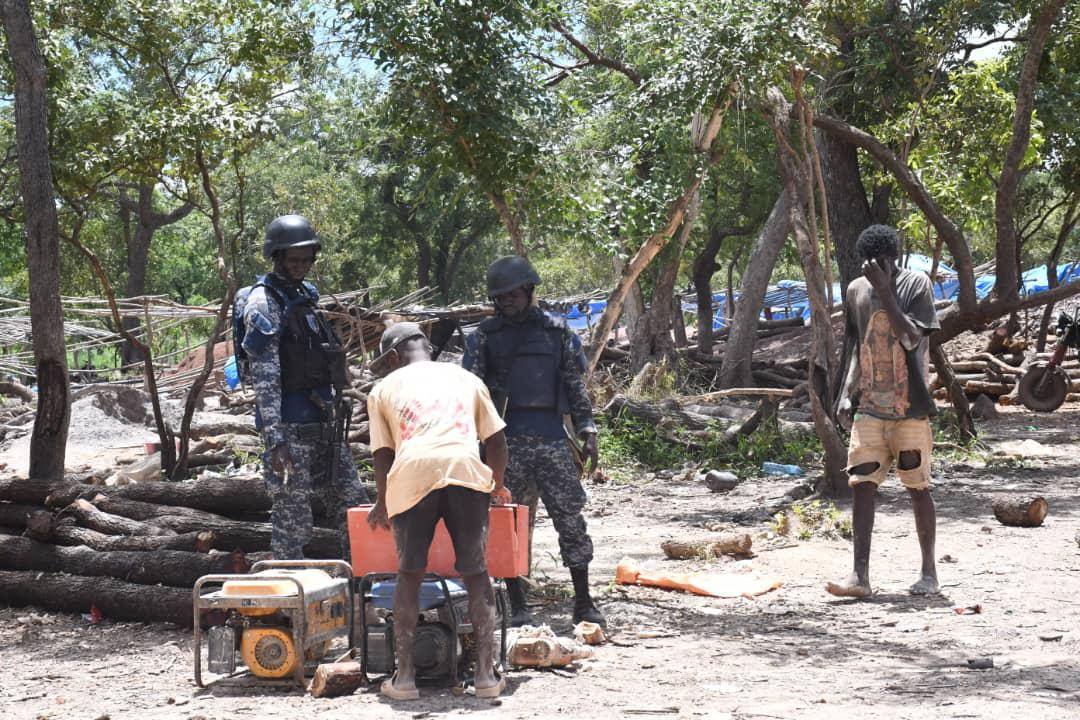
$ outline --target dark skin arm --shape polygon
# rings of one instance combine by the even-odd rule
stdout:
[[[500,430],[486,439],[484,443],[484,452],[485,462],[492,471],[495,487],[491,495],[492,504],[501,505],[513,502],[511,492],[504,486],[504,478],[508,457],[508,448],[504,432]]]
[[[373,530],[377,528],[382,527],[389,530],[391,526],[387,513],[385,500],[388,474],[395,458],[395,451],[389,448],[380,448],[373,453],[373,469],[377,490],[377,500],[367,519],[369,525]]]
[[[897,271],[895,260],[887,257],[863,262],[863,273],[874,289],[887,316],[894,334],[906,350],[913,350],[922,339],[923,333],[915,323],[900,308],[892,280]]]

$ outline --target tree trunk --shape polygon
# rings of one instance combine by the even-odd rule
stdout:
[[[779,195],[758,235],[741,279],[740,296],[731,324],[720,373],[719,384],[720,388],[743,387],[752,385],[751,361],[756,341],[758,319],[774,266],[791,228],[790,212],[791,198],[789,191],[785,189]]]
[[[705,355],[713,355],[713,274],[721,268],[716,263],[716,257],[724,243],[725,235],[717,228],[709,228],[708,238],[697,257],[693,261],[693,286],[698,295],[698,353]]]
[[[862,261],[856,248],[856,242],[859,234],[872,223],[871,212],[858,164],[858,151],[855,145],[842,138],[826,132],[818,132],[815,138],[820,149],[823,174],[827,189],[828,203],[828,216],[839,271],[842,296],[846,295],[846,290],[849,283],[861,274]]]
[[[1050,254],[1047,265],[1048,285],[1050,290],[1058,286],[1058,264],[1066,241],[1080,218],[1080,213],[1077,212],[1080,201],[1080,194],[1075,194],[1072,201],[1067,208],[1053,248]],[[1037,337],[1037,352],[1045,352],[1047,335],[1054,308],[1054,303],[1048,303],[1043,312]]]
[[[524,243],[524,234],[521,224],[521,219],[518,213],[510,207],[503,191],[488,191],[488,196],[508,233],[515,252],[519,256],[527,258],[527,253]]]
[[[622,319],[626,328],[628,338],[632,338],[645,313],[645,303],[639,282],[635,281],[628,292],[624,305],[624,310]],[[617,254],[612,257],[613,270],[620,275],[624,272],[627,263]]]
[[[195,156],[204,192],[211,206],[210,220],[217,246],[217,265],[219,276],[225,291],[216,315],[214,326],[204,345],[204,363],[197,375],[193,378],[186,394],[179,436],[180,450],[174,466],[166,465],[166,458],[171,460],[172,448],[163,448],[163,467],[167,469],[171,480],[176,481],[183,479],[187,473],[191,424],[196,404],[214,365],[214,346],[222,338],[237,289],[237,285],[226,259],[231,256],[222,223],[222,211],[217,192],[213,184],[209,167],[201,147],[196,147]],[[236,214],[238,226],[232,247],[244,231],[244,205],[241,193]]]
[[[672,296],[672,331],[676,349],[683,349],[689,346],[689,342],[686,330],[685,316],[683,310],[682,298],[678,292],[674,292]]]
[[[667,260],[661,268],[654,287],[651,305],[636,327],[631,339],[631,372],[636,374],[647,362],[664,360],[672,372],[678,367],[672,330],[676,301],[675,290],[680,263],[691,231],[700,211],[700,193],[695,193],[689,204],[680,229],[677,242],[669,249]]]
[[[131,200],[121,188],[120,203],[125,214],[134,211],[136,219],[135,232],[126,234],[126,264],[127,278],[125,286],[125,297],[131,298],[145,295],[149,252],[153,236],[158,229],[177,222],[187,216],[195,206],[192,202],[185,203],[169,213],[158,213],[154,211],[154,181],[145,177],[139,182],[137,200]],[[133,365],[143,360],[143,353],[131,343],[126,340],[121,347],[124,365]],[[124,328],[131,332],[140,326],[140,318],[126,317],[123,321]]]
[[[67,573],[73,575],[109,577],[145,585],[162,585],[191,588],[199,577],[208,574],[244,574],[251,568],[243,553],[220,553],[210,554],[172,550],[160,550],[144,552],[116,551],[101,552],[84,546],[66,547],[36,542],[28,538],[0,537],[0,568],[7,570],[25,570]]]
[[[992,498],[992,506],[996,519],[1004,525],[1023,527],[1036,527],[1041,525],[1048,512],[1048,503],[1043,497],[1016,497],[1004,495],[1000,495]]]
[[[607,306],[594,331],[592,346],[589,354],[588,371],[590,375],[595,370],[606,343],[617,322],[628,294],[642,272],[663,248],[681,225],[687,209],[709,170],[719,159],[720,155],[712,146],[731,100],[730,96],[716,104],[703,130],[701,143],[695,143],[696,151],[708,158],[702,169],[698,170],[696,166],[690,171],[684,191],[669,207],[664,224],[645,241],[624,268],[621,277],[608,299]]]
[[[951,366],[942,346],[935,343],[930,343],[930,356],[936,371],[948,393],[956,414],[956,420],[957,428],[962,438],[967,440],[974,439],[976,435],[976,430],[964,389],[953,373]]]
[[[791,108],[779,90],[774,88],[769,93],[772,115],[771,120],[777,140],[782,178],[788,194],[794,199],[789,208],[790,220],[805,277],[811,316],[811,348],[809,360],[807,386],[815,428],[824,448],[824,474],[820,488],[823,493],[837,495],[847,491],[846,450],[832,415],[832,387],[835,357],[831,311],[826,292],[826,277],[817,249],[817,232],[808,220],[807,213],[815,202],[808,180],[813,175],[809,157],[797,154],[789,141]]]
[[[36,38],[28,0],[3,0],[1,5],[9,55],[14,71],[15,132],[22,199],[25,215],[30,312],[37,385],[37,409],[30,443],[29,476],[37,478],[62,480],[70,416],[69,385],[62,309],[59,286],[60,277],[59,230],[49,151],[46,90],[46,71]]]
[[[24,571],[0,571],[0,598],[7,606],[18,607],[30,605],[56,611],[80,613],[87,613],[95,606],[107,619],[122,620],[170,622],[185,627],[191,627],[193,619],[191,589],[151,585],[141,585],[108,578]]]
[[[1016,199],[1020,183],[1026,171],[1020,167],[1030,143],[1032,114],[1034,110],[1034,98],[1039,69],[1051,27],[1062,10],[1066,0],[1050,0],[1037,8],[1033,8],[1027,30],[1027,44],[1018,82],[1010,142],[1005,154],[1001,173],[995,184],[996,268],[995,296],[1004,301],[1015,301],[1019,295],[1020,277],[1015,259],[1019,250],[1015,214]]]

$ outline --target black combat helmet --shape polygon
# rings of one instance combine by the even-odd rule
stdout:
[[[312,246],[318,251],[321,247],[321,243],[309,221],[301,215],[290,214],[277,217],[271,222],[267,228],[264,240],[263,254],[266,259],[272,258],[277,252],[292,248]]]
[[[490,265],[487,271],[487,288],[489,297],[493,297],[507,293],[523,286],[537,286],[540,282],[540,277],[528,260],[520,256],[512,255],[499,258]]]

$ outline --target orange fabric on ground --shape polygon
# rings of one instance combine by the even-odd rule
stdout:
[[[725,598],[750,597],[763,594],[780,587],[783,583],[777,579],[750,574],[698,572],[690,573],[643,572],[632,559],[625,558],[617,564],[615,580],[619,584],[633,584],[685,591],[700,595]]]

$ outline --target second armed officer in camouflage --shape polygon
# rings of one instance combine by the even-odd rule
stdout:
[[[562,416],[569,414],[593,469],[597,460],[596,428],[582,375],[586,364],[579,337],[559,318],[533,306],[534,288],[541,280],[527,259],[511,255],[496,260],[487,270],[487,293],[495,304],[496,316],[483,322],[468,339],[462,365],[485,381],[498,410],[504,415],[509,456],[505,482],[515,501],[530,508],[530,528],[534,525],[538,500],[542,500],[557,532],[563,563],[569,568],[575,592],[574,622],[587,621],[603,624],[605,620],[592,601],[589,588],[588,567],[593,557],[593,547],[582,512],[587,497],[569,445]],[[531,624],[521,579],[507,580],[512,609],[511,625]]]
[[[343,558],[347,553],[346,509],[368,501],[344,438],[348,409],[340,392],[347,386],[347,365],[341,343],[317,308],[317,289],[304,279],[314,263],[321,244],[309,222],[300,215],[287,215],[276,218],[267,228],[262,254],[273,261],[273,270],[239,292],[233,312],[243,320],[243,339],[237,352],[243,376],[255,389],[257,427],[261,429],[266,448],[263,458],[264,479],[272,501],[271,549],[275,559],[303,559],[303,547],[312,539],[312,495],[321,496],[327,514],[341,533]]]

